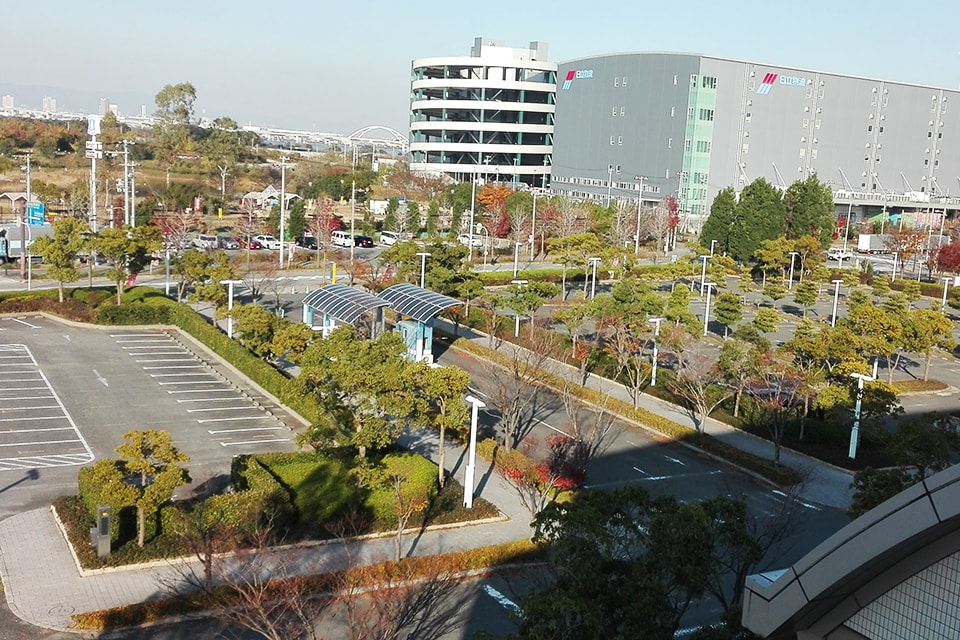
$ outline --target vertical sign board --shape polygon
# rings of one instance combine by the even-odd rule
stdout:
[[[102,116],[96,115],[88,115],[88,127],[87,134],[90,136],[96,136],[101,134],[101,124]]]
[[[45,224],[45,204],[38,202],[28,202],[26,208],[26,222],[30,225],[41,225]]]

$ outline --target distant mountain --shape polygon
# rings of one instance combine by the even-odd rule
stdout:
[[[10,95],[15,98],[15,107],[41,109],[43,98],[47,96],[57,99],[57,111],[68,112],[99,113],[101,97],[111,104],[117,104],[122,115],[139,115],[142,105],[146,106],[148,115],[155,110],[154,95],[125,91],[110,91],[99,93],[95,91],[40,85],[23,85],[0,83],[0,95]]]

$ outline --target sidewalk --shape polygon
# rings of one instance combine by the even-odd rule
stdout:
[[[91,572],[81,575],[51,510],[44,508],[20,514],[0,522],[0,573],[7,602],[13,613],[30,624],[55,630],[70,630],[72,614],[122,606],[162,597],[169,593],[167,585],[183,584],[183,561],[160,562],[145,566]],[[517,498],[487,463],[478,459],[476,495],[496,504],[505,517],[503,521],[407,533],[403,538],[404,556],[427,556],[526,539],[530,536],[530,517]],[[344,568],[358,562],[373,563],[393,559],[395,552],[395,538],[391,532],[381,538],[343,543],[339,541],[281,549],[271,553],[278,565],[295,567],[298,575],[308,575]],[[438,449],[437,436],[429,433],[407,433],[401,439],[404,445],[434,460]],[[447,445],[446,450],[447,469],[450,475],[462,480],[465,457],[462,447]],[[99,634],[81,634],[94,639]]]
[[[781,463],[800,472],[806,479],[799,491],[800,498],[821,504],[842,509],[848,508],[852,495],[851,489],[852,473],[787,448],[781,448]],[[771,460],[773,456],[773,445],[768,441],[713,419],[708,419],[704,427],[706,433],[740,450]],[[694,416],[683,408],[647,394],[640,394],[639,406],[682,425],[696,428]],[[623,385],[589,373],[586,386],[632,405],[630,394]],[[489,335],[460,325],[457,335],[486,348],[490,348]],[[554,373],[579,384],[579,371],[570,365],[554,361]],[[454,324],[439,317],[435,325],[448,334],[454,334]],[[510,349],[521,348],[508,341],[502,341],[497,347],[498,351],[510,353]]]

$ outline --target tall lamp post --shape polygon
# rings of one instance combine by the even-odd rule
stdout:
[[[794,277],[794,264],[796,256],[800,254],[795,251],[789,251],[790,259],[790,266],[789,277],[788,290],[792,290],[792,286]]]
[[[355,180],[353,180],[351,186],[351,238],[352,242],[350,244],[350,259],[352,264],[354,258],[354,251],[356,242],[355,237],[355,201],[356,187]]]
[[[29,225],[23,217],[18,217],[16,221],[22,232],[26,232],[26,240],[21,232],[20,264],[22,268],[25,259],[26,261],[27,291],[32,290],[32,257],[30,251],[30,247],[32,244],[32,231]],[[23,277],[23,272],[21,269],[21,282]]]
[[[704,319],[704,327],[703,336],[707,336],[708,332],[709,323],[710,301],[712,288],[718,285],[714,282],[706,283],[706,301]]]
[[[708,255],[700,255],[699,258],[702,262],[701,286],[700,289],[700,296],[703,297],[706,284],[705,278],[706,272],[707,262],[710,256]]]
[[[535,231],[536,217],[536,205],[538,193],[536,190],[532,190],[533,197],[532,218],[531,222],[530,245],[530,261],[533,262],[536,256],[535,247],[536,243],[535,241],[536,235]]]
[[[471,423],[467,464],[465,469],[464,492],[464,506],[467,508],[472,508],[473,504],[475,477],[476,449],[477,436],[478,414],[480,409],[486,406],[484,402],[472,396],[467,395],[465,399],[471,406]]]
[[[873,376],[857,373],[852,373],[848,375],[858,380],[858,387],[855,405],[854,416],[854,421],[851,432],[848,455],[849,459],[855,459],[858,445],[859,431],[863,393],[864,382],[872,382],[876,380],[877,374],[877,361],[874,360]]]
[[[944,282],[944,285],[942,297],[941,305],[945,310],[947,299],[948,287],[950,282],[954,278],[951,276],[946,276],[941,278]]]
[[[515,338],[519,337],[520,314],[515,312]],[[529,282],[521,279],[520,280],[516,279],[511,281],[511,283],[517,286],[518,291],[518,295],[521,288]]]
[[[286,156],[280,156],[281,178],[281,189],[279,207],[279,233],[280,237],[279,260],[279,268],[283,269],[284,261],[285,225],[286,194],[285,193],[285,173],[288,166],[290,166],[287,161],[290,159]]]
[[[891,282],[895,281],[898,263],[899,252],[893,252],[894,259],[893,263],[893,267],[891,275]]]
[[[645,178],[642,176],[638,176],[639,184],[639,191],[637,211],[637,220],[635,238],[635,255],[639,255],[639,247],[640,231],[642,219],[642,203],[644,188],[644,184]]]
[[[648,320],[655,323],[655,328],[653,342],[652,366],[651,379],[651,386],[655,388],[656,384],[658,361],[658,338],[661,322],[666,319],[661,317],[654,318]]]
[[[710,251],[710,257],[714,256],[715,249],[715,245],[719,242],[715,239],[711,240]]]
[[[219,284],[226,284],[228,287],[228,338],[233,339],[233,323],[232,312],[234,296],[234,284],[242,284],[243,280],[221,280]]]
[[[472,178],[471,198],[470,215],[469,240],[468,238],[469,251],[468,260],[472,263],[473,255],[473,243],[475,212],[476,190],[476,173],[475,169]]]
[[[428,252],[419,252],[415,254],[421,258],[420,283],[420,287],[421,289],[425,288],[425,268],[426,258],[432,255]]]
[[[518,242],[515,242],[515,251],[513,273],[513,277],[516,278],[518,274],[518,269],[519,253],[520,247],[522,243]]]
[[[831,323],[831,327],[835,327],[837,316],[838,301],[839,291],[840,286],[843,282],[843,280],[832,280],[832,282],[835,286],[835,290]]]
[[[598,257],[592,257],[588,260],[592,263],[592,276],[591,295],[591,299],[595,298],[597,277],[597,265],[600,263],[602,259]]]

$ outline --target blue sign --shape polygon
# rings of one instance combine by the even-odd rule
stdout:
[[[45,224],[45,204],[38,202],[28,202],[26,208],[26,222],[30,225],[41,225]]]

